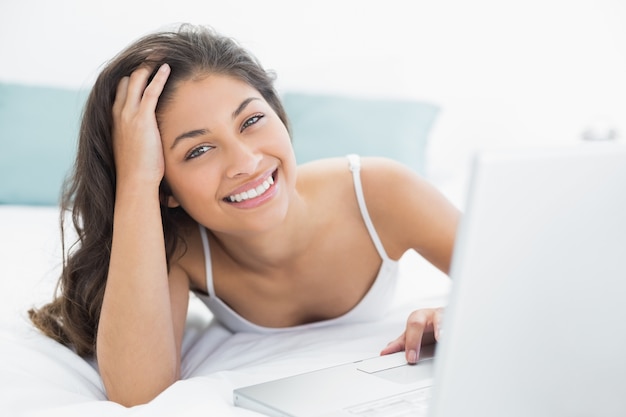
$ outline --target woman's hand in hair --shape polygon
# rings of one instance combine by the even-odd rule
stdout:
[[[148,83],[149,78],[154,69],[148,66],[143,66],[137,69],[128,77],[124,77],[119,82],[113,107],[113,145],[118,183],[128,181],[134,185],[147,185],[154,184],[157,188],[164,175],[164,162],[162,145],[156,119],[155,110],[160,96],[170,73],[170,68],[167,64],[163,64],[156,73],[152,80]]]

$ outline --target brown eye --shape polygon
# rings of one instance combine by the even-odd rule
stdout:
[[[243,124],[241,128],[241,131],[245,130],[247,128],[252,125],[256,123],[262,118],[265,116],[261,114],[257,114],[247,119]]]
[[[207,152],[213,148],[212,146],[207,145],[203,145],[197,147],[193,149],[186,155],[185,159],[188,160],[196,158]]]

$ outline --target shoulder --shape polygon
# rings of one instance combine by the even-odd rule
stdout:
[[[336,180],[342,178],[352,178],[352,172],[347,154],[345,157],[337,157],[320,159],[298,165],[298,178],[303,182],[313,181]],[[400,163],[388,158],[380,157],[359,157],[362,175],[371,176],[374,178],[380,173],[384,179],[390,175],[398,176],[411,175],[412,171],[407,167]]]
[[[323,179],[331,175],[335,175],[339,173],[349,173],[349,163],[347,157],[335,157],[331,158],[320,159],[298,165],[298,174],[299,178],[309,180]]]
[[[321,178],[329,176],[335,176],[339,174],[351,175],[350,164],[347,154],[345,157],[338,157],[321,159],[298,165],[298,172],[300,176]],[[358,156],[360,163],[362,175],[370,175],[385,174],[382,178],[388,177],[389,175],[403,177],[412,177],[417,180],[418,175],[412,170],[405,165],[392,159],[384,157],[368,157]]]
[[[439,190],[423,177],[408,167],[398,162],[384,158],[362,158],[361,178],[364,196],[372,220],[390,257],[397,258],[410,249],[415,249],[441,269],[447,270],[448,259],[456,231],[459,214],[457,208],[452,205]]]
[[[408,249],[415,249],[443,271],[447,270],[459,216],[459,212],[444,196],[440,191],[421,176],[406,166],[394,160],[380,157],[361,157],[359,176],[367,210],[388,255],[394,259],[399,259]],[[358,213],[354,182],[347,157],[318,160],[298,166],[298,190],[315,204],[316,209],[344,210],[348,213]]]
[[[352,177],[347,157],[338,157],[315,160],[298,166],[298,170],[297,189],[304,195],[313,198],[332,197],[338,193],[346,193],[352,186]]]
[[[370,184],[374,186],[381,185],[390,185],[390,183],[395,183],[399,180],[408,180],[412,182],[416,181],[421,182],[422,178],[414,171],[405,165],[392,159],[383,157],[361,157],[361,177]]]
[[[400,193],[408,187],[413,189],[423,183],[422,179],[406,166],[391,159],[379,157],[359,157],[360,163],[359,177],[369,206],[371,201],[376,200],[381,197],[390,196]],[[345,192],[349,189],[354,190],[354,180],[348,157],[321,159],[306,163],[298,166],[298,186],[299,190],[312,191],[319,189],[325,193],[340,192]]]

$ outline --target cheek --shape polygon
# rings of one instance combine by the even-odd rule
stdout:
[[[165,175],[164,178],[169,187],[170,193],[177,203],[187,211],[190,205],[194,200],[193,196],[197,196],[198,192],[196,185],[198,181],[189,170],[170,166],[166,163]]]
[[[294,151],[292,141],[288,131],[280,119],[276,118],[275,125],[272,132],[272,136],[275,144],[277,148],[280,148],[283,153],[288,157],[295,160]]]
[[[278,120],[277,118],[279,125],[278,129],[280,130],[282,138],[286,142],[291,146],[292,144],[292,140],[289,132],[286,127],[279,118]]]

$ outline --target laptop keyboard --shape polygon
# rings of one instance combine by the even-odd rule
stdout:
[[[411,416],[413,417],[426,416],[426,413],[431,394],[431,387],[427,387],[412,391],[402,394],[362,404],[346,409],[349,413],[359,417],[398,417]]]

